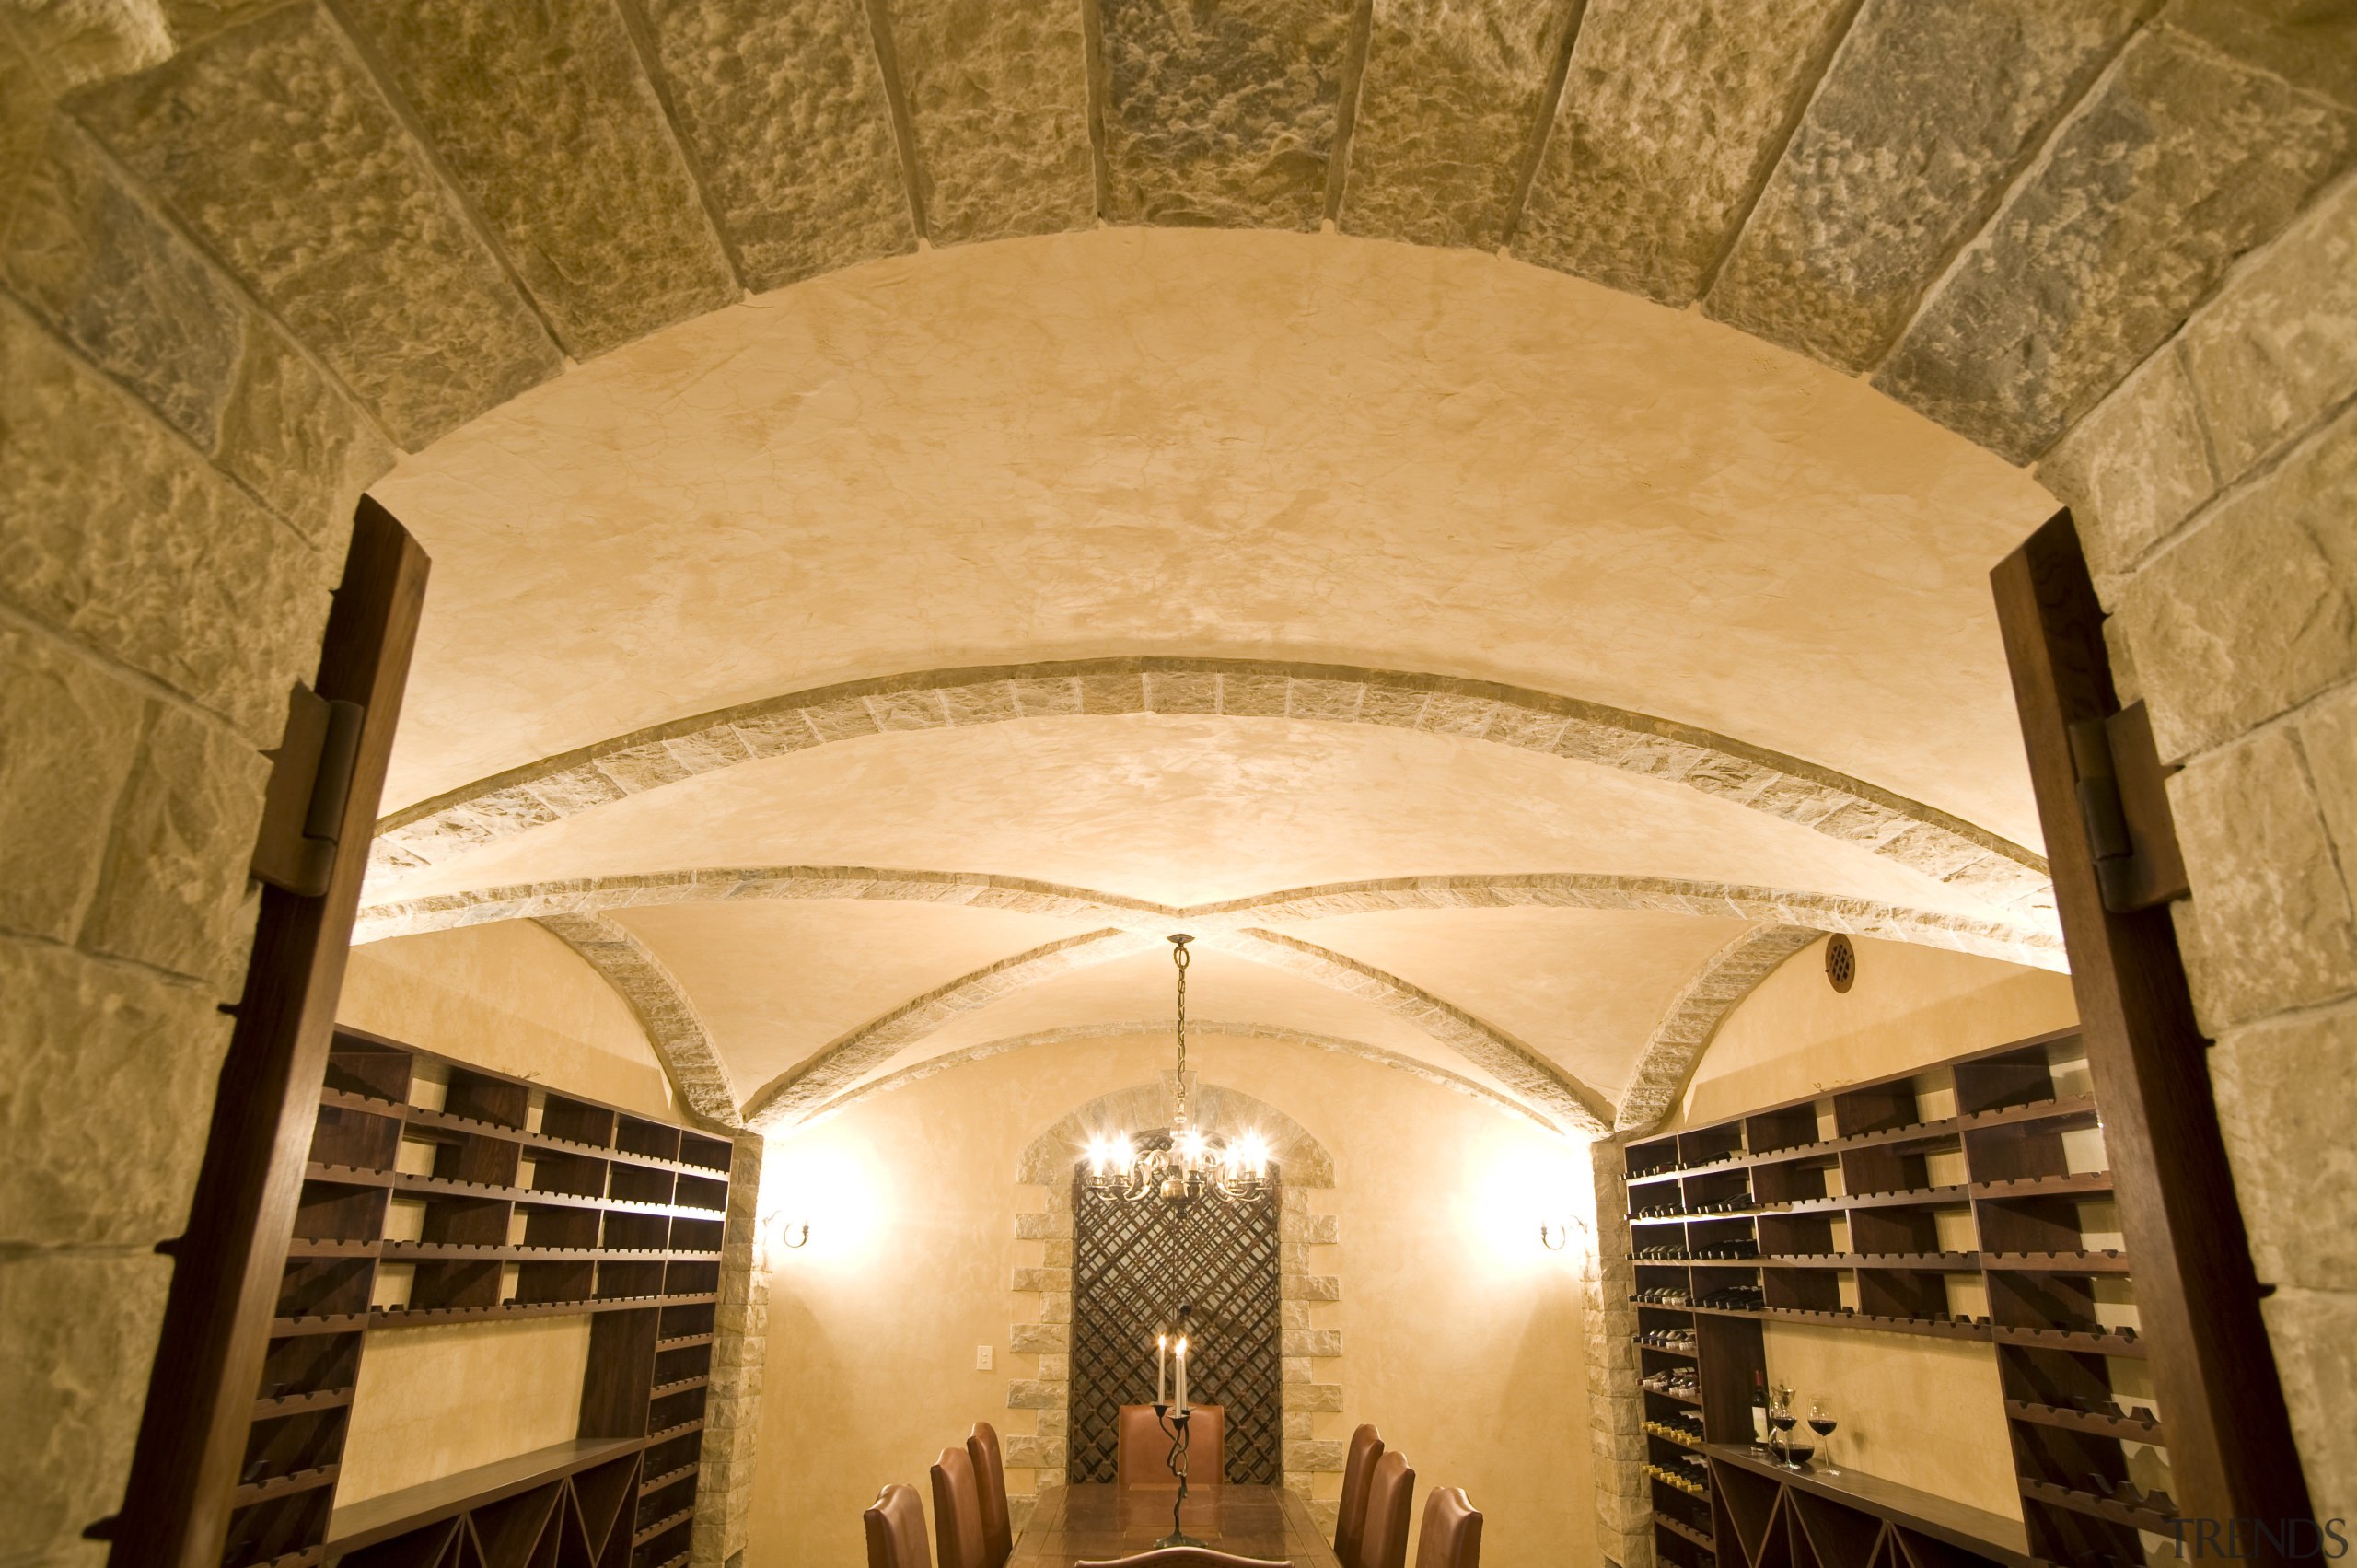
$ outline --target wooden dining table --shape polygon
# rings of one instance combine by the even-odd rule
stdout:
[[[1009,1568],[1070,1568],[1077,1562],[1121,1558],[1148,1551],[1171,1532],[1175,1487],[1127,1487],[1112,1484],[1062,1485],[1043,1491],[1021,1538],[1015,1543]],[[1179,1515],[1184,1533],[1220,1551],[1250,1558],[1289,1562],[1298,1568],[1340,1568],[1339,1560],[1301,1495],[1279,1486],[1226,1483],[1190,1489]]]

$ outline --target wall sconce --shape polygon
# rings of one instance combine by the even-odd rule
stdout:
[[[1576,1237],[1584,1240],[1593,1235],[1587,1222],[1575,1217],[1554,1221],[1541,1220],[1538,1226],[1542,1246],[1549,1251],[1559,1252],[1565,1250]]]
[[[781,1223],[778,1229],[780,1242],[787,1249],[799,1249],[806,1245],[809,1237],[810,1226],[807,1221]]]

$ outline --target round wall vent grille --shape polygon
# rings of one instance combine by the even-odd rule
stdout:
[[[1825,966],[1828,981],[1836,993],[1847,993],[1852,987],[1856,977],[1857,962],[1855,951],[1849,936],[1836,934],[1830,937],[1826,947]]]

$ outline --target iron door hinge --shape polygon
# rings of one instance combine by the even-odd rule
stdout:
[[[305,898],[324,895],[337,852],[342,819],[349,796],[366,710],[360,703],[322,698],[299,683],[291,690],[288,720],[280,748],[269,754],[274,761],[266,790],[262,821],[251,864],[252,874],[266,884]]]
[[[2140,701],[2106,717],[2078,720],[2067,726],[2075,775],[2077,801],[2105,908],[2115,913],[2136,912],[2187,896],[2189,889],[2165,791],[2165,780],[2177,770],[2160,763],[2146,706]]]

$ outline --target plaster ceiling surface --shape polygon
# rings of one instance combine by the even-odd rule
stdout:
[[[1496,1080],[1412,1023],[1343,993],[1243,958],[1212,949],[1197,954],[1189,975],[1189,1016],[1195,1020],[1247,1024],[1348,1040],[1423,1063],[1494,1089]],[[938,1055],[1052,1030],[1173,1019],[1175,970],[1167,948],[1157,947],[1079,969],[972,1011],[875,1068],[863,1081],[871,1082]]]
[[[418,534],[436,561],[387,806],[655,723],[824,682],[949,666],[1134,653],[1306,658],[1504,680],[1687,721],[1846,772],[2028,843],[2037,837],[1985,574],[2052,505],[2029,477],[1850,378],[1703,319],[1489,254],[1325,236],[1122,228],[926,251],[816,278],[656,333],[523,395],[407,459],[373,492]]]
[[[1649,912],[1479,908],[1444,911],[1399,911],[1341,916],[1318,922],[1305,932],[1319,945],[1433,992],[1514,1037],[1608,1098],[1617,1098],[1640,1053],[1675,996],[1704,961],[1747,928],[1747,922]]]
[[[1016,953],[1091,927],[1029,914],[921,904],[744,902],[636,908],[614,912],[610,918],[640,937],[679,981],[708,1028],[741,1098],[837,1039],[911,999]]]
[[[1683,877],[1885,900],[1925,909],[1987,914],[1972,895],[1852,844],[1678,784],[1456,736],[1309,721],[1135,715],[1020,720],[973,728],[877,735],[705,773],[524,831],[405,877],[401,897],[542,880],[726,866],[825,865],[992,873],[1184,906],[1329,882],[1387,877],[1559,871]]]

